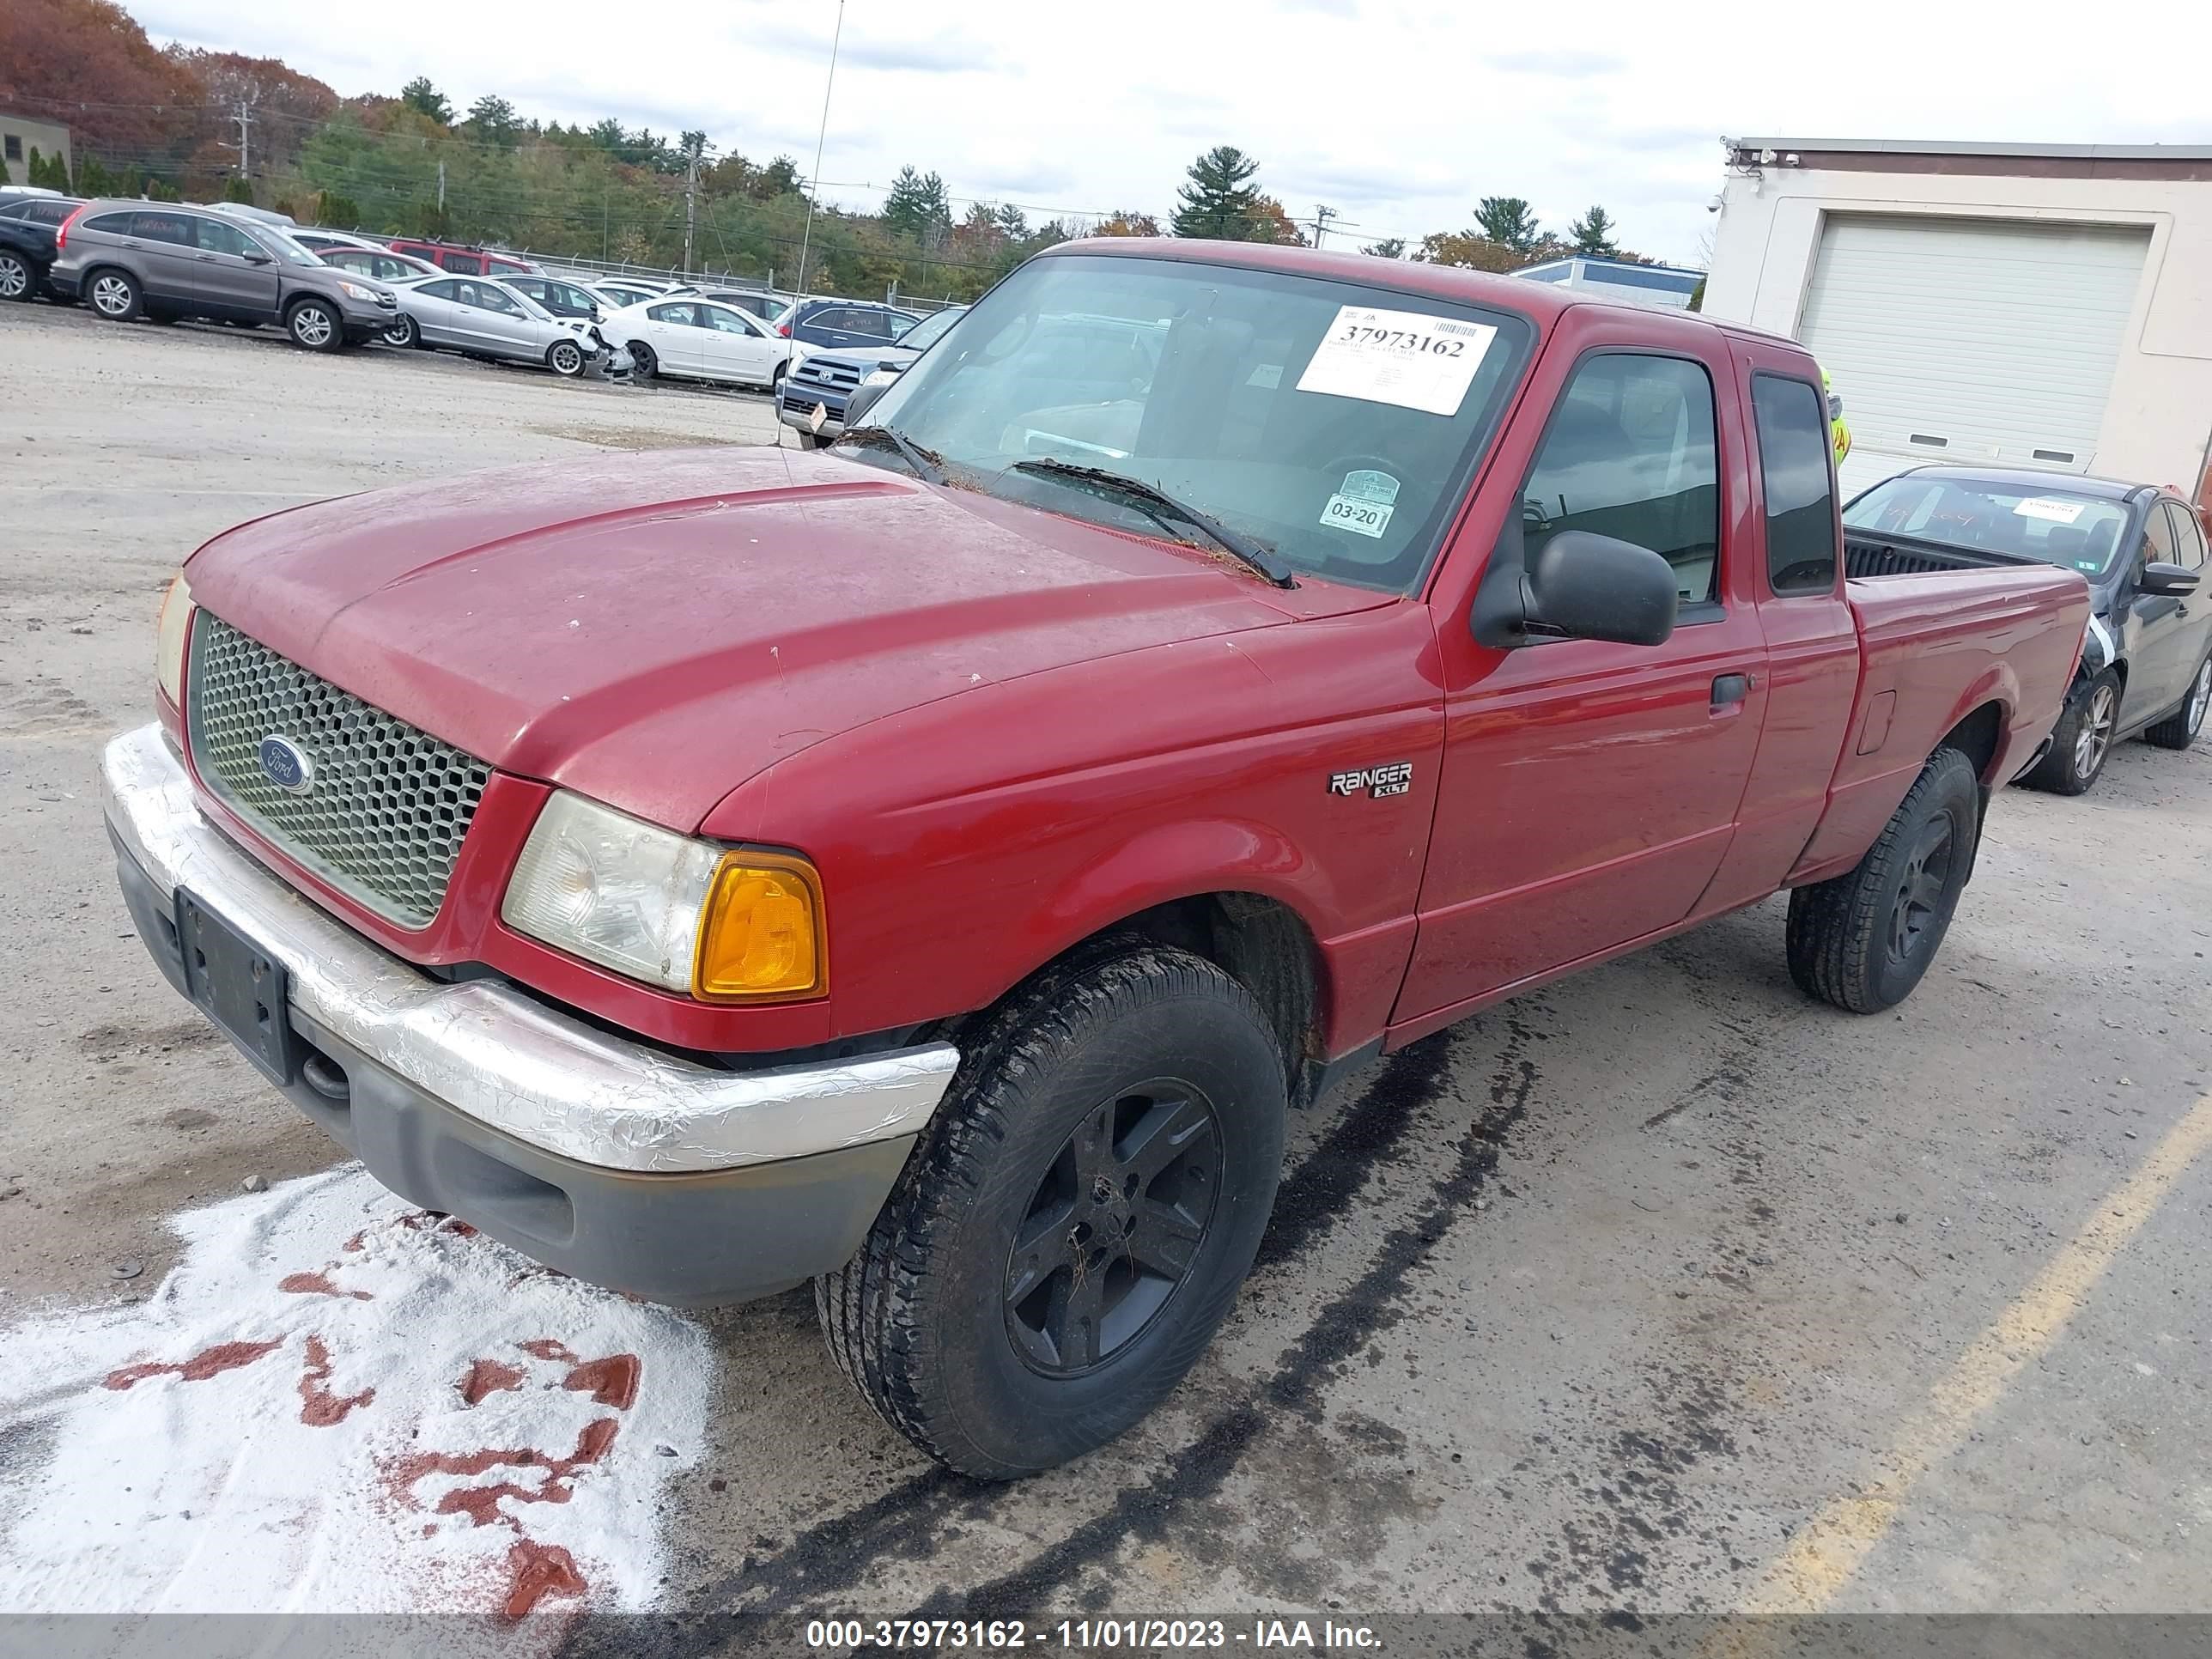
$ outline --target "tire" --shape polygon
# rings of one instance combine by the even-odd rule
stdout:
[[[578,379],[584,374],[587,361],[580,343],[571,340],[556,340],[548,349],[546,362],[554,373],[564,379]]]
[[[817,450],[823,447],[823,441],[817,434],[800,429],[794,428],[799,447],[803,450]]]
[[[412,317],[402,313],[383,331],[381,337],[386,343],[398,349],[418,349],[422,345],[419,327]]]
[[[2108,667],[2069,700],[2052,734],[2050,750],[2021,781],[2029,787],[2067,796],[2080,796],[2093,786],[2109,757],[2118,725],[2122,689],[2117,672]]]
[[[1939,949],[1975,860],[1981,809],[1980,787],[1972,764],[1960,751],[1948,747],[1936,750],[1872,848],[1854,869],[1841,877],[1794,890],[1789,907],[1785,948],[1791,978],[1807,994],[1856,1013],[1877,1013],[1904,1000],[1919,982]]]
[[[644,342],[630,342],[629,348],[633,358],[633,380],[638,381],[650,380],[657,374],[657,358],[652,348]]]
[[[1006,1480],[1052,1468],[1104,1445],[1146,1416],[1172,1390],[1208,1345],[1251,1264],[1274,1200],[1288,1107],[1281,1045],[1250,993],[1210,963],[1182,951],[1121,940],[1040,974],[979,1024],[954,1083],[852,1262],[816,1280],[817,1312],[840,1370],[888,1422],[944,1464],[969,1476]]]
[[[0,249],[0,301],[27,302],[33,297],[40,284],[40,276],[25,259],[15,252]]]
[[[81,289],[89,307],[106,320],[122,322],[133,321],[143,314],[143,292],[137,282],[129,273],[115,267],[100,268],[87,274]]]
[[[328,301],[310,296],[296,301],[286,311],[284,320],[287,331],[294,343],[308,351],[335,352],[344,345],[344,330],[342,319]]]
[[[2212,708],[2212,657],[2208,657],[2199,668],[2180,704],[2170,714],[2142,732],[2145,741],[2155,746],[2173,750],[2186,750],[2191,745],[2203,726],[2209,707]]]

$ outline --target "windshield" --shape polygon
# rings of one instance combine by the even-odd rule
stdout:
[[[2107,573],[2118,555],[2130,510],[2125,502],[2071,492],[2055,477],[2052,488],[1946,475],[1905,474],[1876,486],[1846,506],[1842,517],[1847,529],[1910,537],[1945,545],[2036,559],[2098,578]]]
[[[296,265],[320,267],[324,263],[318,256],[291,239],[289,235],[272,228],[257,228],[256,239],[283,262]]]
[[[889,390],[871,416],[941,459],[957,483],[1142,535],[1166,534],[1145,503],[1048,474],[1010,471],[1017,462],[1049,457],[1147,483],[1273,550],[1297,571],[1405,592],[1418,586],[1527,353],[1534,329],[1518,314],[1361,284],[1224,265],[1109,255],[1045,256],[1018,270],[973,308],[956,332]],[[854,454],[875,465],[901,465],[896,451],[877,447]]]
[[[927,349],[947,331],[969,308],[964,307],[948,308],[933,314],[908,331],[897,343],[901,347],[919,351]]]

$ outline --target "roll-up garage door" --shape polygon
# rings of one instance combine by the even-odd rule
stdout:
[[[1863,486],[1905,466],[1933,460],[2090,471],[2106,400],[2148,245],[2148,229],[1909,216],[1833,216],[1826,220],[1799,336],[1831,375],[1854,435],[1854,453],[1844,470],[1847,489]]]

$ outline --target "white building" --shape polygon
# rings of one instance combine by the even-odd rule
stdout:
[[[1750,138],[1731,140],[1704,312],[1798,337],[1829,371],[1855,440],[1843,477],[1847,494],[1912,464],[1942,461],[2045,467],[2177,486],[2203,502],[2212,445],[2212,147],[2029,145]]]
[[[1516,276],[1575,289],[1592,298],[1660,309],[1685,309],[1705,273],[1688,268],[1648,264],[1586,255],[1573,255],[1523,267],[1510,273]]]

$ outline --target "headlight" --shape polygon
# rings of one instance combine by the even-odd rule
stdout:
[[[780,1000],[817,994],[826,987],[820,884],[811,865],[788,855],[732,850],[668,831],[570,793],[558,792],[549,800],[526,842],[502,902],[501,918],[514,930],[647,983],[712,1001]]]
[[[884,367],[878,367],[865,376],[859,383],[861,386],[887,386],[898,378],[900,371]]]
[[[360,301],[374,303],[378,300],[379,295],[375,289],[352,282],[341,282],[339,285],[342,291],[349,296]]]
[[[181,707],[181,690],[190,616],[194,607],[189,585],[181,573],[169,585],[161,607],[157,626],[157,684],[172,704]]]

